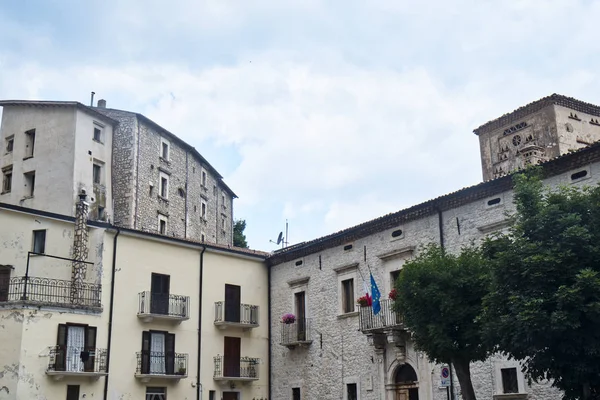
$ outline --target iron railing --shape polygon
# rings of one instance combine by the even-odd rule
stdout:
[[[136,353],[137,358],[136,375],[176,375],[187,376],[188,360],[188,354],[164,352],[143,351]]]
[[[257,379],[259,378],[259,370],[260,358],[241,357],[239,358],[236,357],[232,358],[219,355],[214,357],[214,378],[221,379],[234,378]]]
[[[12,277],[7,282],[0,282],[0,286],[4,286],[5,290],[0,290],[0,302],[5,301],[25,301],[53,305],[57,305],[91,307],[101,307],[101,284],[84,283],[75,283],[70,280],[63,280],[50,278],[34,277]]]
[[[139,314],[167,315],[172,317],[189,318],[189,308],[190,300],[189,296],[183,296],[170,294],[154,293],[150,291],[145,291],[140,293],[139,294]]]
[[[235,304],[231,307],[227,305],[225,301],[215,302],[215,322],[228,322],[252,325],[258,325],[258,311],[259,307],[255,305],[244,304],[240,304],[239,309]]]
[[[394,328],[398,328],[403,326],[403,320],[402,315],[394,310],[394,303],[392,299],[380,300],[381,309],[378,314],[374,315],[372,306],[359,306],[359,322],[361,331],[367,331]]]
[[[287,323],[281,322],[281,345],[290,345],[312,341],[312,323],[311,319],[304,318],[306,319],[297,319],[292,323]]]
[[[56,345],[50,348],[50,356],[47,371],[52,372],[70,372],[81,373],[85,372],[92,373],[105,373],[107,369],[107,349],[81,347]]]

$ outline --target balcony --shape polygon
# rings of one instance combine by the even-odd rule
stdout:
[[[289,348],[293,348],[297,346],[310,345],[312,342],[312,323],[311,319],[296,319],[293,323],[287,323],[281,322],[281,339],[280,344]]]
[[[152,380],[174,380],[178,381],[183,378],[187,378],[188,358],[187,354],[163,352],[142,351],[137,353],[137,364],[135,377],[143,382],[148,382]]]
[[[247,329],[254,328],[259,326],[258,319],[258,306],[245,304],[232,304],[230,305],[223,301],[215,302],[215,318],[214,325],[219,327],[220,329],[233,328],[240,328]]]
[[[47,375],[54,377],[55,380],[60,380],[66,377],[72,378],[74,377],[89,378],[96,381],[99,377],[107,375],[106,368],[106,363],[107,353],[106,349],[90,348],[66,346],[55,346],[50,348],[50,354],[49,363],[46,372]]]
[[[233,381],[244,382],[255,381],[259,379],[259,370],[260,358],[241,357],[239,358],[226,357],[218,355],[219,356],[214,357],[214,374],[213,379],[216,381]]]
[[[39,306],[54,306],[72,308],[82,308],[101,309],[101,285],[83,282],[84,283],[75,283],[70,280],[65,280],[37,277],[13,277],[4,282],[0,282],[0,305],[5,302],[22,302]]]
[[[404,330],[402,316],[394,310],[392,299],[380,300],[381,309],[378,315],[374,315],[372,306],[359,306],[359,321],[360,329],[364,334],[379,333],[383,333],[384,331],[397,330]]]
[[[189,308],[190,300],[188,296],[184,296],[169,294],[157,293],[153,293],[149,291],[139,293],[139,310],[137,316],[144,322],[150,322],[156,319],[179,322],[184,321],[189,319]]]

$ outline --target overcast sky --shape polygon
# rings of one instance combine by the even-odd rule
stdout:
[[[483,123],[554,92],[600,104],[600,1],[575,0],[513,0],[509,1],[457,0],[402,1],[398,0],[340,1],[294,0],[127,1],[33,0],[0,2],[0,99],[76,100],[88,105],[91,90],[108,101],[108,107],[140,112],[196,147],[222,175],[239,197],[234,204],[235,218],[245,219],[250,247],[267,251],[278,247],[268,241],[276,238],[289,219],[289,244],[319,237],[482,181],[477,137],[471,131]]]

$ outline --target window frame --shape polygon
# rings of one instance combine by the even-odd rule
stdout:
[[[168,217],[164,215],[160,214],[158,214],[158,226],[157,231],[159,234],[166,235],[168,230]],[[161,226],[163,222],[164,224],[164,232],[162,231]]]
[[[31,129],[24,132],[26,140],[25,141],[25,155],[24,159],[33,158],[34,156],[35,149],[36,129],[34,128],[35,129]]]
[[[94,160],[93,163],[93,167],[92,178],[93,184],[99,185],[103,185],[104,183],[103,175],[105,174],[103,173],[104,167],[104,163],[103,163],[98,160]],[[96,180],[96,168],[98,171],[98,180]]]
[[[36,171],[30,171],[23,174],[24,175],[25,185],[23,186],[28,187],[27,194],[23,197],[30,198],[34,197],[35,193],[35,183]]]
[[[14,174],[13,173],[13,167],[12,165],[2,169],[2,188],[0,192],[0,194],[4,194],[9,193],[12,191],[12,183]]]
[[[200,216],[203,220],[207,220],[208,208],[207,202],[205,200],[201,200],[201,207]]]
[[[5,154],[10,154],[14,152],[14,142],[15,136],[13,135],[11,135],[5,138],[5,144],[4,148],[5,150]],[[10,150],[9,148],[10,146]]]
[[[516,394],[520,393],[519,388],[518,370],[516,367],[512,367],[508,367],[500,368],[500,373],[502,385],[502,394]],[[512,387],[507,388],[505,384],[509,379]],[[510,389],[514,389],[516,391],[506,391]],[[504,371],[508,372],[506,376]],[[512,374],[514,370],[514,375]]]
[[[31,248],[33,253],[40,254],[46,254],[45,250],[46,250],[47,229],[41,229],[39,230],[33,230],[32,233],[32,244]],[[40,252],[35,250],[40,248],[37,247],[38,240],[41,240],[41,248]]]
[[[93,129],[92,140],[97,143],[104,144],[104,132],[105,126],[95,121],[93,123]],[[96,131],[100,132],[99,133],[98,137],[96,137]]]
[[[165,138],[161,137],[160,144],[159,152],[159,156],[162,160],[166,161],[170,161],[170,141],[166,140]],[[165,148],[166,150],[166,155],[165,152]]]
[[[341,294],[342,310],[342,314],[347,314],[352,313],[356,311],[356,298],[355,277],[348,277],[345,279],[341,280]]]
[[[169,175],[163,172],[160,172],[159,181],[159,196],[167,201],[169,197]],[[166,185],[163,185],[163,181],[166,182]]]
[[[204,188],[208,187],[207,186],[207,173],[205,169],[202,169],[201,172],[201,186]]]
[[[357,292],[359,283],[358,276],[358,262],[335,268],[333,269],[337,274],[337,289],[338,311],[338,317],[344,317],[358,315],[358,311],[356,301],[358,298],[360,292]],[[342,282],[351,279],[353,280],[353,298],[352,311],[346,313],[346,309],[344,306],[347,299],[344,299],[344,291]]]

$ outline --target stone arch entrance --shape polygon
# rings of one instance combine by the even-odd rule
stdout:
[[[419,400],[418,385],[418,377],[414,369],[411,365],[406,363],[398,366],[394,374],[395,397],[394,400]]]

